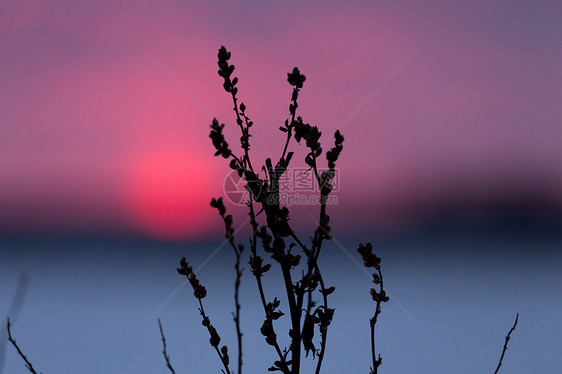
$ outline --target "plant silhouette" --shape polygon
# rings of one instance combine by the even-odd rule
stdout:
[[[223,134],[224,124],[213,118],[210,136],[216,155],[229,160],[229,166],[244,179],[248,195],[247,205],[252,231],[247,250],[245,245],[236,241],[233,216],[227,213],[222,197],[212,199],[210,205],[217,210],[224,224],[226,238],[235,255],[234,306],[233,318],[236,331],[237,358],[235,364],[231,363],[228,346],[221,343],[221,338],[204,307],[207,291],[184,256],[180,261],[177,272],[186,278],[193,290],[203,325],[209,333],[209,343],[216,352],[222,367],[221,371],[227,374],[243,372],[243,335],[240,324],[241,309],[239,294],[243,272],[242,261],[247,261],[256,283],[264,319],[259,330],[265,341],[276,352],[276,359],[267,370],[287,374],[299,374],[303,360],[315,360],[315,374],[320,374],[326,351],[326,344],[335,309],[328,301],[335,288],[326,284],[319,263],[324,242],[332,239],[330,217],[327,211],[327,201],[332,192],[337,162],[343,149],[344,138],[338,129],[333,136],[333,146],[324,153],[319,128],[303,121],[297,114],[299,93],[307,79],[297,67],[287,74],[287,80],[292,89],[289,107],[289,117],[279,129],[285,138],[280,157],[275,162],[269,157],[258,170],[252,164],[250,154],[250,130],[254,124],[247,112],[247,106],[238,99],[238,78],[232,75],[236,67],[229,63],[232,54],[223,46],[218,51],[218,74],[223,80],[223,88],[231,96],[237,124],[240,130],[240,155],[233,152]],[[280,202],[280,180],[287,171],[295,153],[288,150],[291,140],[306,147],[305,162],[319,191],[318,224],[309,243],[301,240],[296,234],[290,222],[290,210]],[[371,243],[360,243],[357,250],[363,261],[365,267],[373,269],[370,294],[374,304],[374,312],[369,321],[372,365],[369,374],[377,374],[383,358],[375,349],[375,328],[382,310],[382,304],[390,301],[384,286],[380,257],[375,254]],[[272,266],[279,267],[285,292],[283,296],[267,298],[263,280]],[[290,329],[286,333],[291,341],[288,347],[279,344],[276,322],[283,317],[290,321]],[[37,373],[12,336],[10,319],[6,322],[8,339],[31,373]],[[166,366],[172,374],[176,373],[168,353],[163,327],[158,319]],[[512,333],[518,323],[518,316],[508,334],[495,373],[499,371]],[[281,310],[282,299],[288,307],[285,312]],[[320,168],[324,162],[328,168]]]
[[[223,77],[223,89],[232,96],[237,125],[241,132],[240,142],[241,154],[237,155],[232,151],[223,134],[224,124],[220,124],[216,119],[212,120],[210,137],[216,151],[215,155],[230,160],[229,166],[244,178],[249,195],[247,203],[252,231],[249,247],[249,265],[256,282],[264,314],[264,320],[260,330],[267,344],[273,347],[278,356],[269,370],[280,371],[284,374],[296,374],[300,372],[303,349],[306,358],[317,359],[315,373],[320,373],[325,354],[328,331],[333,319],[335,308],[330,307],[329,297],[336,287],[326,285],[318,261],[324,241],[332,239],[329,215],[326,210],[328,197],[333,190],[332,181],[336,173],[336,163],[343,149],[344,136],[337,130],[334,135],[334,145],[324,154],[328,169],[320,172],[323,150],[320,139],[322,134],[318,127],[306,123],[297,114],[299,93],[307,79],[296,66],[288,75],[287,80],[292,88],[289,110],[289,117],[279,129],[286,136],[281,155],[274,165],[271,158],[267,158],[260,170],[254,169],[250,156],[250,130],[253,124],[247,113],[247,106],[238,99],[238,78],[233,76],[235,66],[229,63],[232,54],[223,46],[218,51],[219,76]],[[288,151],[291,140],[305,143],[307,153],[304,160],[320,192],[318,226],[314,232],[311,242],[306,244],[298,238],[290,223],[290,210],[280,204],[280,180],[289,167],[295,153]],[[265,263],[264,253],[280,268],[288,307],[290,347],[280,347],[274,322],[286,315],[280,309],[280,298],[266,299],[262,279],[273,263]],[[240,263],[245,246],[235,242],[232,216],[227,214],[222,198],[212,198],[211,206],[217,209],[225,224],[225,235],[236,256],[235,300],[234,322],[236,326],[238,355],[237,372],[242,373],[242,334],[240,330],[240,307],[238,295],[242,273]],[[360,244],[359,251],[366,266],[375,268],[373,282],[377,288],[371,288],[371,295],[376,304],[374,316],[370,321],[373,362],[372,372],[376,373],[382,360],[375,355],[374,335],[377,318],[381,311],[381,304],[389,300],[383,287],[380,259],[374,254],[372,244]],[[182,258],[178,272],[187,277],[194,290],[203,322],[209,333],[211,346],[215,349],[226,373],[231,373],[227,345],[222,346],[219,350],[220,336],[205,313],[203,302],[206,292],[186,260]],[[259,223],[257,217],[262,211],[265,215],[265,223]],[[316,294],[321,300],[317,305]]]
[[[332,239],[329,215],[326,202],[333,188],[332,184],[336,171],[336,163],[343,149],[344,138],[338,129],[334,135],[334,145],[324,154],[328,169],[321,172],[320,165],[323,148],[320,140],[322,133],[317,127],[304,122],[297,114],[299,94],[307,78],[296,67],[286,75],[292,90],[289,107],[289,117],[279,129],[286,136],[281,155],[274,165],[271,158],[267,158],[259,171],[254,170],[250,156],[250,130],[253,124],[246,111],[247,107],[238,97],[238,78],[232,75],[236,67],[229,63],[232,54],[222,45],[218,52],[219,75],[223,80],[223,89],[231,95],[237,124],[241,132],[240,143],[241,155],[232,151],[223,134],[224,124],[213,118],[210,136],[217,155],[227,159],[231,168],[244,178],[249,195],[247,204],[252,230],[252,237],[249,243],[249,265],[256,282],[264,314],[264,321],[260,329],[266,343],[276,351],[278,358],[268,370],[291,374],[300,374],[303,349],[307,358],[317,359],[315,373],[320,374],[326,350],[326,341],[335,310],[328,302],[330,294],[334,293],[335,287],[326,285],[318,261],[324,242]],[[280,205],[280,180],[289,167],[295,153],[287,151],[292,139],[300,144],[303,139],[308,152],[304,159],[320,192],[318,225],[309,244],[301,241],[291,226],[289,209]],[[373,268],[371,296],[375,304],[375,311],[369,322],[372,365],[369,374],[376,374],[382,363],[382,357],[375,351],[375,328],[384,303],[389,301],[384,285],[380,258],[375,254],[371,243],[360,244],[357,250],[367,268]],[[240,330],[240,314],[239,291],[242,273],[240,265],[245,246],[235,242],[234,234],[233,217],[227,214],[222,197],[212,199],[211,206],[217,209],[225,225],[225,235],[235,254],[235,272],[234,295],[235,303],[234,322],[236,327],[238,356],[237,366],[238,374],[242,374],[242,334]],[[193,288],[203,322],[209,333],[211,346],[215,349],[226,373],[232,373],[226,344],[219,349],[220,337],[205,312],[202,302],[207,293],[184,257],[180,262],[179,273],[187,278]],[[271,268],[273,262],[280,268],[285,292],[285,297],[266,299],[262,278]],[[289,347],[281,347],[278,342],[275,321],[286,316],[280,309],[280,298],[287,301],[291,329],[287,332],[291,342]],[[265,215],[265,222],[260,224],[256,218],[262,211]],[[508,335],[497,370],[501,365],[510,335]],[[264,263],[263,255],[268,255],[272,263]],[[320,302],[315,301],[313,295],[319,296]]]

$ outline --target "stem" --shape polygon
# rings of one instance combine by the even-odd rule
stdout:
[[[236,261],[235,266],[236,272],[235,289],[235,293],[234,297],[235,301],[235,314],[234,319],[236,328],[238,349],[238,374],[242,374],[242,335],[240,327],[240,311],[239,294],[240,282],[242,274],[240,267],[240,259],[241,255],[240,251],[235,250],[236,254]]]
[[[239,108],[237,103],[238,99],[237,99],[235,94],[233,92],[232,95],[234,106],[234,110],[236,114],[237,119],[237,123],[240,127],[243,135],[247,135],[248,134],[244,134],[249,132],[249,128],[247,127],[244,129],[242,120],[240,116]],[[252,172],[254,171],[250,160],[248,147],[244,146],[243,148],[245,153],[245,160],[247,163],[247,165]],[[246,163],[245,164],[244,166],[246,166]]]
[[[287,137],[281,158],[284,159],[286,154],[287,149],[292,135],[292,123],[294,122],[296,114],[296,110],[298,106],[297,101],[299,90],[296,86],[293,90],[293,94],[294,100],[291,101],[293,101],[294,109],[291,114],[291,122],[289,123],[289,127],[287,133]]]
[[[377,374],[378,368],[382,362],[380,355],[378,359],[376,358],[375,343],[375,327],[378,317],[381,312],[381,306],[382,300],[379,298],[376,302],[376,307],[374,316],[370,319],[371,337],[371,346],[373,365],[373,374]],[[382,292],[384,288],[383,285],[383,278],[382,273],[379,266],[377,269],[380,279],[380,291]]]
[[[167,353],[167,347],[165,337],[160,319],[158,317],[158,323],[161,336],[163,345],[163,355],[165,359],[166,365],[171,372],[173,374],[175,374],[175,370],[173,368],[171,364],[170,359]]]
[[[221,215],[225,223],[225,228],[226,232],[225,235],[234,251],[236,259],[235,262],[235,270],[236,276],[234,285],[234,289],[235,311],[233,319],[234,319],[237,337],[238,353],[238,374],[242,374],[242,351],[242,335],[240,325],[240,311],[241,307],[239,301],[239,291],[241,282],[242,272],[240,268],[241,249],[237,248],[234,242],[234,238],[230,230],[232,230],[227,221],[223,212]]]
[[[504,357],[505,353],[507,349],[508,341],[509,343],[511,333],[514,331],[516,326],[518,322],[518,313],[517,313],[515,321],[507,336],[505,337],[505,341],[502,353],[497,367],[494,373],[495,374],[497,374],[502,364],[502,361]]]
[[[222,354],[217,345],[217,346],[214,346],[215,351],[216,351],[221,361],[222,362],[227,374],[231,374],[230,370],[228,366],[224,361],[223,356]],[[200,313],[204,321],[205,319],[209,320],[209,318],[205,313],[202,301],[201,299],[198,299],[200,307]]]
[[[370,321],[371,345],[371,349],[373,365],[373,372],[376,374],[378,369],[378,361],[376,360],[375,345],[375,327],[376,321],[373,317]],[[378,303],[377,306],[378,308]]]
[[[327,337],[328,328],[326,327],[325,331],[321,331],[321,347],[320,351],[318,355],[318,361],[315,373],[318,374],[320,373],[320,369],[322,364],[325,352]],[[322,292],[325,311],[327,311],[328,307],[327,296],[324,291],[325,291],[325,285],[319,269],[317,263],[315,263],[315,267],[319,274],[319,280]]]
[[[250,211],[249,215],[251,224],[253,229],[250,250],[253,256],[256,257],[257,255],[256,245],[257,243],[257,233],[258,225],[255,216],[253,205],[253,199],[250,193],[250,201],[248,205]],[[257,284],[260,297],[266,318],[268,318],[267,311],[267,304],[263,287],[262,280],[260,275],[255,274]],[[279,357],[280,361],[285,362],[285,358],[276,340],[274,347]]]
[[[317,262],[321,249],[324,237],[322,231],[326,234],[328,234],[325,229],[321,224],[326,216],[326,204],[325,199],[321,199],[320,216],[320,222],[314,236],[312,249],[310,252],[298,238],[295,233],[291,230],[291,236],[296,241],[308,258],[308,267],[307,276],[310,276],[315,269],[318,272],[320,285],[323,297],[323,306],[326,311],[328,310],[327,296],[324,292],[326,288]],[[318,362],[314,373],[319,374],[325,352],[327,337],[327,328],[323,331],[321,331],[321,346],[320,351],[318,354]],[[316,164],[316,157],[313,152],[313,160],[314,162],[312,168],[314,172],[319,188],[322,188],[321,183]],[[312,290],[308,289],[308,298],[306,313],[310,314],[312,306]],[[302,297],[298,299],[298,309],[301,310],[303,301]],[[327,195],[321,194],[322,197]]]
[[[300,347],[301,339],[300,324],[301,312],[296,303],[294,296],[293,284],[290,272],[290,266],[284,262],[282,262],[281,267],[285,285],[290,311],[293,334],[291,344],[292,359],[291,368],[291,374],[298,374],[300,370]]]
[[[7,326],[8,340],[16,349],[21,358],[23,359],[25,363],[25,367],[33,374],[37,374],[31,363],[23,353],[20,349],[16,342],[13,338],[11,334],[11,325],[9,317],[7,320]]]

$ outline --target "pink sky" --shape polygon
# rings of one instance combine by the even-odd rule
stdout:
[[[499,199],[515,200],[535,195],[560,208],[562,204],[562,27],[562,5],[555,2],[487,1],[455,2],[290,1],[274,3],[259,1],[223,2],[158,1],[130,2],[123,1],[77,2],[11,1],[0,6],[0,231],[127,233],[162,236],[200,237],[217,229],[216,213],[206,206],[211,197],[222,194],[222,183],[228,169],[223,159],[214,158],[208,134],[212,116],[227,124],[235,138],[228,139],[234,148],[238,136],[228,95],[223,91],[216,64],[217,49],[224,44],[232,52],[241,96],[254,122],[254,163],[260,164],[266,156],[279,157],[283,146],[277,129],[287,116],[290,90],[285,74],[297,65],[307,77],[298,108],[305,121],[319,126],[330,145],[333,132],[339,127],[346,138],[340,164],[342,179],[338,212],[367,214],[374,207],[375,222],[390,216],[406,223],[417,210],[446,203],[487,204]]]

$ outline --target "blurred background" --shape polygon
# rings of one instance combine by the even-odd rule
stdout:
[[[345,136],[335,202],[328,207],[335,240],[326,246],[322,266],[330,283],[336,286],[332,305],[337,308],[324,366],[326,372],[369,370],[369,322],[374,306],[369,297],[370,278],[358,264],[357,244],[371,241],[383,261],[383,271],[392,300],[383,308],[377,340],[385,372],[469,373],[495,370],[506,334],[518,311],[521,316],[502,367],[503,373],[562,372],[559,348],[562,343],[562,125],[562,5],[556,2],[494,1],[350,1],[267,2],[119,1],[4,1],[0,7],[0,316],[12,315],[14,335],[37,370],[47,373],[166,372],[156,318],[162,318],[172,361],[178,373],[219,371],[219,364],[203,330],[192,294],[175,271],[179,258],[186,255],[209,290],[208,311],[234,358],[232,250],[222,243],[223,225],[209,201],[226,193],[227,208],[234,216],[238,241],[247,243],[249,227],[246,209],[231,198],[240,188],[223,158],[214,158],[208,130],[213,117],[226,124],[225,136],[234,151],[240,143],[231,101],[217,73],[217,49],[223,44],[231,51],[241,99],[254,123],[251,153],[254,166],[281,155],[284,140],[278,128],[288,118],[291,89],[285,75],[296,65],[307,78],[299,97],[302,120],[320,128],[325,151],[331,147],[336,128]],[[256,305],[257,295],[251,273],[245,269],[242,314],[247,372],[265,372],[274,357],[258,332],[264,314]],[[291,207],[291,221],[302,239],[310,237],[317,223],[318,208],[303,203]],[[5,327],[0,334],[0,373],[27,372],[13,348],[5,346]],[[304,167],[305,148],[292,141],[293,167]],[[267,278],[270,297],[283,295],[274,272]],[[26,285],[21,307],[11,307],[19,283]]]

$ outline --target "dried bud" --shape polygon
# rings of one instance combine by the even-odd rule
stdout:
[[[223,346],[221,349],[222,359],[223,363],[228,366],[229,362],[228,350],[227,346]]]
[[[390,299],[389,298],[384,290],[382,290],[379,292],[377,292],[377,290],[373,288],[369,290],[370,291],[373,301],[378,302],[386,302]]]
[[[357,251],[360,253],[364,262],[364,266],[369,267],[374,267],[377,269],[381,268],[380,267],[381,259],[374,254],[373,251],[372,245],[371,243],[367,243],[366,247],[361,243]]]
[[[313,342],[314,332],[314,328],[315,318],[311,315],[307,313],[305,319],[302,331],[302,341],[306,354],[306,358],[311,350],[315,357],[316,349]]]
[[[221,216],[225,214],[226,210],[225,206],[224,205],[223,198],[221,197],[217,198],[219,199],[213,198],[210,203],[211,207],[218,209]]]
[[[342,144],[344,140],[344,138],[342,134],[341,134],[339,130],[336,130],[334,137],[335,137],[335,145],[337,146]]]
[[[211,131],[210,136],[212,143],[216,150],[215,156],[221,155],[222,157],[227,158],[232,154],[222,132],[223,128],[224,128],[224,124],[219,124],[218,120],[214,118],[211,125]]]
[[[181,275],[183,275],[188,276],[192,274],[192,268],[188,263],[186,260],[186,257],[182,257],[182,258],[180,261],[180,268],[177,268],[178,273]]]
[[[288,73],[288,80],[289,84],[298,88],[302,88],[304,83],[306,79],[306,77],[300,73],[299,69],[296,66],[291,73]]]
[[[219,61],[223,62],[223,61],[225,62],[229,60],[231,56],[231,53],[227,51],[226,47],[222,46],[221,46],[220,50],[219,48],[218,57]]]
[[[335,287],[333,286],[324,289],[319,291],[325,296],[327,296],[331,294],[335,291]]]
[[[221,339],[216,330],[211,324],[209,327],[208,325],[208,329],[211,336],[209,341],[210,341],[211,346],[216,347],[220,344],[220,341]]]
[[[266,264],[262,267],[261,267],[260,271],[262,274],[270,270],[271,266],[271,264]]]
[[[273,329],[271,320],[267,319],[266,319],[262,325],[260,329],[260,331],[263,336],[268,336],[272,331],[273,333]]]
[[[195,287],[194,290],[194,296],[198,299],[202,299],[206,297],[207,292],[204,286],[200,285],[197,286],[199,287]]]
[[[291,267],[295,267],[299,265],[301,257],[301,255],[297,255],[291,258]]]
[[[334,315],[335,309],[331,308],[326,308],[325,310],[319,309],[318,312],[318,317],[320,321],[320,325],[321,329],[325,329],[330,325]]]
[[[261,334],[264,336],[267,343],[272,346],[276,344],[276,334],[273,328],[272,322],[269,318],[265,320],[260,329]]]

